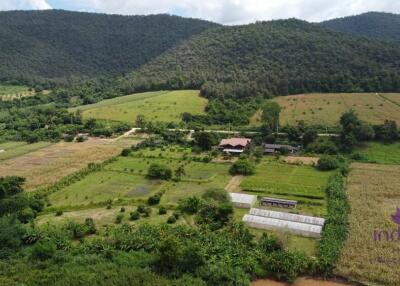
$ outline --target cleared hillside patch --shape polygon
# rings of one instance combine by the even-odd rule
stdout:
[[[24,86],[16,85],[10,85],[0,84],[0,99],[5,101],[34,95],[35,93],[34,91],[30,91],[28,87]]]
[[[199,91],[195,90],[185,90],[183,91],[164,91],[134,94],[102,101],[92,105],[82,106],[77,108],[71,109],[71,111],[82,110],[84,118],[92,118],[109,120],[125,122],[134,124],[138,115],[144,115],[146,121],[181,122],[181,114],[185,112],[193,114],[203,114],[208,100],[199,96]]]
[[[341,114],[351,109],[356,111],[361,119],[372,124],[382,124],[386,119],[393,120],[400,124],[400,94],[357,93],[328,93],[324,94],[318,93],[312,94],[284,96],[277,97],[272,100],[276,102],[282,107],[281,118],[281,124],[295,125],[302,120],[308,124],[314,124],[330,126],[338,125]],[[250,124],[255,126],[260,124],[261,112],[259,111],[250,119]]]
[[[396,210],[399,206],[400,194],[400,166],[365,164],[356,163],[352,165],[347,187],[348,197],[351,209],[349,219],[349,234],[342,251],[342,255],[337,270],[338,274],[359,281],[365,282],[369,285],[373,284],[382,285],[397,285],[400,280],[400,273],[399,244],[397,237],[398,225],[392,221],[391,216],[395,214]],[[382,240],[374,241],[374,230],[394,232],[394,241],[386,241],[385,234],[382,235]]]
[[[122,149],[132,145],[137,141],[129,140],[120,140],[118,141],[106,139],[91,139],[82,143],[72,143],[62,142],[48,146],[32,152],[6,160],[0,161],[0,174],[3,176],[20,176],[26,178],[26,182],[25,187],[28,191],[33,190],[39,187],[46,187],[56,182],[62,178],[85,167],[90,163],[100,163],[120,153]]]

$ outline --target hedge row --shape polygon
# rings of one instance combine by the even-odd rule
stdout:
[[[320,275],[331,276],[336,264],[340,258],[342,246],[347,236],[348,230],[348,222],[349,206],[346,193],[345,192],[345,176],[340,172],[338,172],[330,178],[326,189],[328,205],[328,213],[319,248],[318,259],[318,272]]]

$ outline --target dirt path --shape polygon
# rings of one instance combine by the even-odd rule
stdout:
[[[240,192],[241,190],[240,185],[244,177],[240,175],[232,177],[232,178],[227,185],[226,184],[225,190],[229,192]]]

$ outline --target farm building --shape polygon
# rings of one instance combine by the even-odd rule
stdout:
[[[290,154],[294,154],[299,152],[300,151],[300,147],[296,147],[288,145],[274,144],[263,144],[264,152],[266,154],[274,154],[278,153],[283,149],[287,149]]]
[[[229,193],[231,200],[232,204],[236,207],[241,208],[252,208],[252,207],[257,201],[257,196],[253,195],[244,194],[240,193]]]
[[[300,215],[290,213],[273,211],[272,210],[260,209],[252,208],[249,213],[251,215],[273,218],[277,219],[290,221],[303,223],[317,225],[323,226],[325,222],[325,219],[316,217]]]
[[[249,213],[243,217],[243,222],[245,222],[248,226],[261,229],[274,230],[281,230],[290,232],[296,234],[309,237],[320,237],[325,220],[321,218],[299,215],[282,212],[270,211],[271,210],[256,209],[252,208]]]
[[[245,149],[251,142],[251,139],[245,138],[231,138],[227,139],[222,139],[219,145],[219,149],[223,151],[224,153],[235,154],[242,154]]]
[[[280,199],[265,197],[264,196],[261,200],[261,205],[266,206],[284,207],[287,208],[295,208],[297,205],[297,201],[291,200]]]
[[[287,231],[296,234],[309,237],[320,237],[322,230],[322,226],[301,223],[271,218],[259,216],[251,215],[245,215],[242,221],[250,227],[261,229],[272,230],[276,230]]]

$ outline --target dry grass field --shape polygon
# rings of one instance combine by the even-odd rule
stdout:
[[[309,124],[320,124],[330,126],[337,125],[340,117],[342,113],[353,108],[358,113],[361,119],[372,124],[381,124],[386,119],[394,120],[400,125],[400,94],[357,93],[342,93],[322,94],[316,93],[314,94],[283,96],[277,97],[272,100],[276,102],[282,107],[281,118],[281,124],[288,124],[293,125],[302,120]],[[260,120],[261,112],[257,112],[250,120],[250,124],[255,126],[260,124]]]
[[[58,181],[63,177],[72,173],[84,167],[89,163],[94,162],[102,162],[120,153],[122,149],[135,143],[135,141],[129,140],[120,140],[116,141],[111,139],[91,139],[82,143],[71,143],[61,142],[8,160],[0,161],[0,174],[3,176],[9,176],[13,175],[25,177],[27,180],[25,187],[28,190],[33,190],[39,187],[43,187],[48,186]]]
[[[342,256],[337,269],[338,274],[355,280],[364,282],[368,285],[399,285],[400,277],[400,243],[398,239],[398,230],[399,226],[392,222],[391,217],[396,212],[396,208],[400,206],[400,166],[365,164],[356,163],[351,166],[351,172],[348,181],[348,195],[351,208],[349,220],[349,235],[343,249]],[[386,241],[385,235],[382,236],[382,241],[374,241],[374,230],[395,232],[395,241]]]

